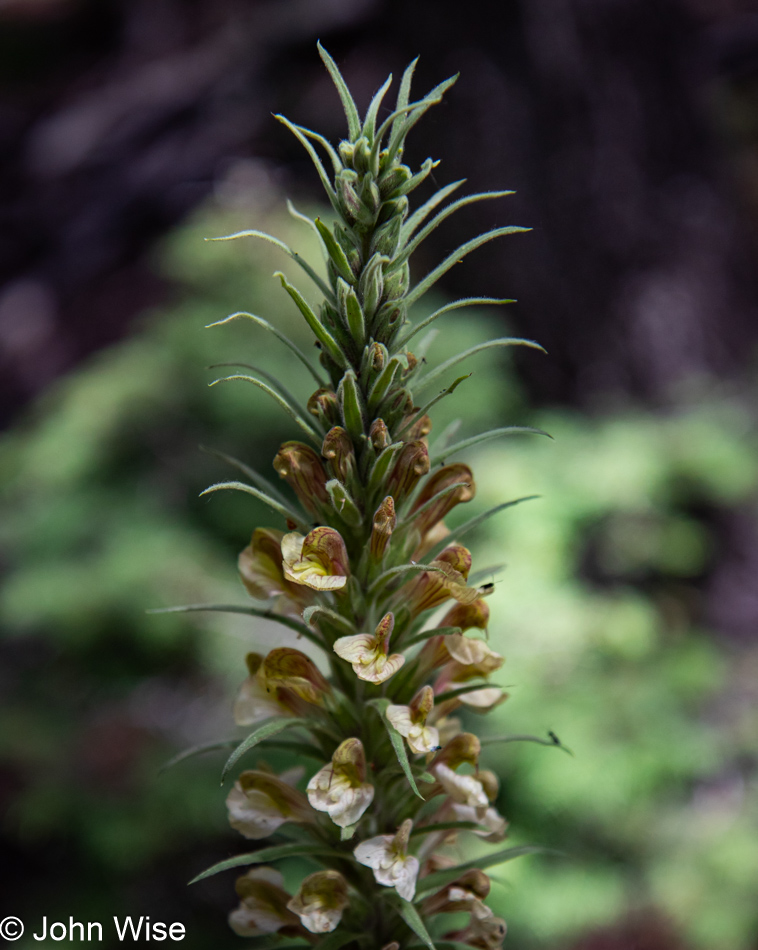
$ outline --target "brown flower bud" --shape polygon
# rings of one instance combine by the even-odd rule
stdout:
[[[406,442],[400,452],[387,480],[386,487],[387,492],[398,502],[404,499],[415,487],[421,477],[429,472],[430,464],[427,446],[421,441]]]
[[[388,428],[382,419],[378,418],[372,422],[369,432],[369,437],[372,445],[378,455],[384,449],[391,444],[391,439]]]
[[[426,414],[421,414],[411,426],[403,430],[403,438],[410,440],[417,440],[428,436],[432,429],[432,419]],[[407,419],[401,423],[401,428],[417,414],[419,408],[414,406]]]
[[[458,627],[463,631],[473,628],[487,630],[490,613],[489,607],[483,599],[479,598],[470,604],[455,604],[445,615],[440,622],[440,626]]]
[[[477,736],[471,733],[461,733],[450,740],[440,752],[435,756],[432,767],[436,766],[441,763],[454,770],[458,768],[461,764],[466,763],[476,767],[481,753],[481,745]]]
[[[387,495],[375,513],[370,542],[370,554],[373,561],[379,563],[383,557],[397,522],[395,511],[394,499]]]
[[[472,473],[469,467],[460,463],[445,466],[437,471],[428,478],[414,504],[411,514],[415,514],[414,525],[422,536],[435,524],[446,516],[457,504],[469,501],[474,497],[476,489]]]
[[[293,489],[306,510],[315,513],[320,505],[329,505],[329,498],[326,488],[327,477],[320,458],[312,448],[296,441],[291,441],[283,444],[274,460],[274,468],[280,477],[284,478]]]
[[[329,389],[325,388],[321,388],[312,394],[307,403],[307,409],[309,413],[319,419],[324,425],[328,427],[333,425],[339,421],[339,408],[336,393]]]
[[[329,430],[324,439],[322,447],[322,455],[329,462],[332,472],[344,485],[355,471],[355,454],[352,441],[344,428],[340,426],[334,426]]]

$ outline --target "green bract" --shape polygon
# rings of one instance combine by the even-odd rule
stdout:
[[[448,79],[418,101],[410,101],[413,62],[402,78],[395,108],[380,122],[380,111],[391,77],[374,97],[363,121],[332,58],[318,47],[345,109],[349,135],[336,149],[320,135],[277,116],[308,150],[336,215],[334,223],[308,219],[321,241],[327,265],[326,281],[288,245],[255,229],[228,236],[269,240],[298,263],[324,295],[317,309],[280,273],[280,283],[313,332],[320,353],[317,367],[269,322],[252,314],[238,313],[277,335],[319,385],[304,407],[267,371],[224,377],[255,384],[279,404],[292,421],[273,467],[294,493],[293,499],[232,458],[249,482],[221,482],[206,490],[237,489],[264,501],[287,528],[257,528],[240,558],[241,579],[254,599],[272,601],[266,608],[194,604],[184,609],[231,610],[278,620],[319,647],[331,670],[328,680],[309,656],[289,645],[247,656],[248,675],[235,702],[235,718],[249,733],[233,750],[224,769],[223,779],[250,750],[288,749],[305,767],[282,773],[243,771],[227,799],[231,823],[246,837],[270,842],[210,869],[197,878],[233,867],[252,866],[236,883],[240,902],[229,921],[239,934],[266,937],[266,945],[306,941],[323,950],[345,946],[434,946],[432,934],[444,944],[496,949],[505,935],[505,923],[484,904],[490,884],[482,869],[533,850],[514,847],[457,865],[446,849],[459,833],[498,843],[507,825],[494,806],[499,789],[494,773],[480,769],[481,743],[450,714],[459,709],[487,712],[506,698],[490,677],[504,662],[485,642],[490,586],[473,583],[470,553],[458,540],[468,528],[514,502],[505,503],[471,520],[453,537],[443,522],[453,508],[474,498],[476,485],[467,464],[446,460],[480,441],[527,430],[509,426],[429,451],[427,439],[433,425],[428,412],[469,378],[451,370],[488,346],[539,345],[524,339],[499,339],[471,348],[430,371],[408,347],[419,331],[458,307],[509,302],[474,296],[440,308],[412,327],[407,312],[458,260],[491,239],[527,229],[502,226],[466,242],[412,286],[408,259],[440,222],[468,203],[508,195],[505,191],[471,195],[436,210],[462,182],[443,188],[410,214],[409,197],[437,164],[428,159],[417,173],[402,162],[406,135],[456,80]],[[290,894],[272,863],[296,853],[319,867]],[[451,931],[444,914],[468,912],[468,924]]]

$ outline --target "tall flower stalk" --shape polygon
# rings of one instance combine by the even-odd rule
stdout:
[[[234,703],[235,722],[252,730],[230,755],[223,772],[224,780],[252,748],[285,750],[308,765],[277,774],[264,763],[240,772],[226,801],[231,825],[245,838],[267,844],[208,869],[198,879],[231,867],[249,867],[236,884],[240,902],[229,918],[233,930],[271,945],[305,941],[320,948],[435,946],[465,945],[487,949],[500,947],[507,927],[485,902],[491,884],[483,870],[531,849],[509,848],[458,864],[449,847],[462,834],[497,843],[506,838],[506,820],[497,812],[498,780],[480,764],[483,743],[454,716],[460,710],[487,713],[507,697],[490,679],[504,661],[486,642],[489,584],[478,584],[463,536],[510,501],[471,519],[451,533],[444,523],[452,509],[475,498],[475,480],[467,464],[450,460],[476,443],[520,430],[509,426],[456,442],[445,433],[430,447],[431,409],[466,380],[453,367],[486,347],[538,344],[508,337],[480,344],[429,370],[419,334],[453,309],[508,302],[479,296],[456,300],[411,325],[407,313],[457,261],[489,240],[526,229],[501,226],[464,243],[415,285],[410,280],[409,259],[426,237],[453,212],[469,203],[510,194],[490,191],[443,204],[463,182],[446,185],[411,212],[409,198],[437,164],[428,158],[416,172],[402,162],[407,133],[456,81],[449,78],[420,100],[410,100],[414,62],[405,70],[394,109],[379,121],[391,77],[380,87],[363,120],[331,56],[318,47],[346,111],[348,137],[335,148],[322,136],[278,116],[312,158],[335,215],[335,223],[302,217],[318,234],[328,263],[326,280],[287,245],[260,231],[247,231],[227,237],[255,236],[275,243],[298,264],[324,295],[318,310],[281,273],[276,276],[317,339],[318,367],[276,328],[255,314],[237,313],[226,319],[250,319],[286,344],[317,386],[304,406],[269,374],[228,376],[264,389],[291,417],[291,430],[273,462],[290,495],[238,462],[249,480],[218,483],[206,490],[239,489],[264,501],[287,527],[258,527],[239,559],[240,578],[251,596],[270,605],[233,608],[199,604],[187,609],[230,609],[279,621],[316,647],[328,677],[307,653],[285,645],[247,657],[248,674]],[[275,862],[290,856],[306,857],[317,868],[290,894]],[[444,915],[464,913],[467,921],[452,931]]]

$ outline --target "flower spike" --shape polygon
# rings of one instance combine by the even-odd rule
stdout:
[[[217,608],[273,619],[308,641],[305,652],[283,639],[247,656],[248,673],[233,704],[235,721],[252,731],[238,744],[223,773],[254,748],[316,760],[303,790],[300,769],[276,773],[263,761],[241,773],[227,799],[229,822],[244,838],[262,842],[261,850],[231,863],[303,855],[318,866],[289,894],[278,869],[257,865],[236,881],[240,905],[228,918],[236,933],[273,940],[292,938],[317,946],[393,950],[413,944],[433,947],[430,933],[477,950],[498,950],[506,925],[488,906],[487,856],[470,859],[458,873],[455,859],[438,850],[461,833],[492,843],[504,839],[508,824],[496,808],[499,784],[495,774],[479,766],[482,743],[451,714],[460,708],[486,714],[507,697],[489,678],[505,661],[485,640],[491,614],[484,598],[491,588],[469,582],[473,557],[444,523],[455,507],[475,499],[476,481],[466,461],[445,462],[489,437],[525,430],[510,426],[455,442],[448,429],[429,452],[434,410],[441,398],[460,399],[460,382],[449,370],[493,346],[537,347],[529,340],[505,338],[475,345],[430,368],[426,361],[436,326],[423,338],[413,339],[446,313],[470,306],[511,302],[490,297],[463,297],[411,322],[410,309],[462,258],[490,241],[525,229],[505,226],[466,240],[414,285],[409,260],[430,234],[459,209],[509,192],[484,192],[448,201],[462,182],[444,186],[424,202],[415,203],[415,191],[440,163],[428,157],[417,169],[403,162],[407,136],[456,81],[445,80],[423,97],[410,98],[415,61],[403,73],[394,109],[383,106],[392,77],[379,87],[362,118],[335,60],[319,44],[318,51],[341,101],[347,125],[344,141],[336,143],[281,116],[276,117],[305,149],[324,188],[332,211],[309,217],[290,207],[293,216],[311,226],[325,256],[326,268],[318,270],[281,240],[256,229],[236,233],[268,241],[301,267],[323,299],[312,302],[280,272],[281,296],[303,317],[318,350],[318,368],[277,327],[252,314],[238,312],[224,322],[243,316],[285,342],[319,387],[304,403],[265,371],[247,379],[278,402],[295,431],[283,431],[273,467],[288,486],[281,492],[240,462],[246,482],[221,482],[207,490],[235,488],[264,501],[278,522],[255,530],[239,558],[239,575],[248,594],[270,608]],[[469,922],[450,934],[432,918],[441,913],[467,913]],[[501,508],[503,504],[464,523],[457,538]],[[361,832],[368,836],[352,849],[343,842]],[[418,397],[438,379],[443,389]],[[272,833],[292,840],[263,843]]]

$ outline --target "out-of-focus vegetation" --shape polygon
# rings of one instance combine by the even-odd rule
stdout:
[[[305,226],[282,215],[275,194],[240,211],[214,203],[173,235],[162,252],[161,267],[181,288],[175,307],[146,317],[133,336],[57,386],[0,445],[0,477],[6,486],[0,519],[0,550],[7,571],[0,606],[5,628],[0,750],[7,808],[1,838],[16,860],[16,910],[94,920],[128,912],[187,924],[187,946],[238,944],[225,925],[226,881],[206,882],[185,894],[183,880],[232,850],[214,759],[192,759],[157,777],[158,764],[182,746],[230,734],[232,686],[243,677],[242,655],[267,635],[263,625],[221,615],[145,615],[146,607],[203,601],[246,602],[233,563],[254,525],[275,522],[251,498],[231,493],[198,500],[204,486],[232,474],[221,460],[198,450],[200,444],[232,454],[268,473],[287,422],[259,391],[238,382],[207,389],[206,383],[227,370],[206,370],[208,363],[244,361],[275,372],[302,398],[312,389],[285,348],[245,320],[208,331],[202,327],[242,308],[263,315],[305,347],[307,336],[271,274],[288,263],[277,250],[253,241],[205,245],[200,238],[255,223],[308,253],[314,245]],[[719,522],[726,516],[755,517],[758,453],[755,419],[727,394],[704,395],[667,417],[622,410],[592,420],[565,413],[529,413],[507,364],[482,354],[471,367],[475,376],[440,406],[436,429],[461,415],[463,435],[487,425],[527,423],[548,429],[557,440],[517,436],[473,458],[480,493],[469,509],[481,510],[509,497],[539,493],[543,497],[498,515],[472,544],[476,569],[499,563],[492,645],[507,655],[512,697],[492,718],[499,733],[556,733],[575,754],[514,742],[485,755],[505,779],[501,809],[511,820],[514,843],[537,842],[566,852],[561,857],[527,858],[497,870],[493,907],[510,921],[510,946],[527,950],[569,950],[587,932],[633,914],[669,922],[682,946],[712,950],[752,950],[758,935],[758,812],[754,799],[757,653],[732,646],[707,625],[699,591],[719,559]],[[430,362],[486,337],[495,315],[449,314],[428,352]]]

